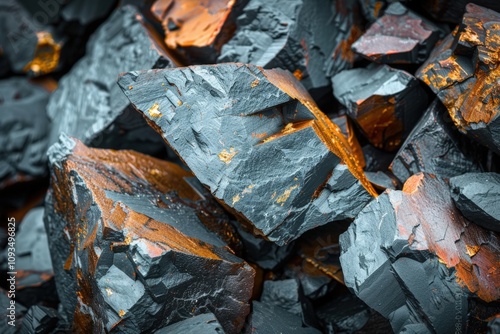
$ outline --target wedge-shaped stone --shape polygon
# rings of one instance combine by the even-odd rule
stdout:
[[[126,73],[119,80],[119,84],[132,103],[181,157],[204,185],[208,187],[214,196],[242,218],[252,223],[256,233],[263,235],[281,245],[300,236],[305,231],[328,222],[355,216],[370,199],[370,195],[360,183],[373,195],[377,195],[365,176],[346,139],[338,128],[318,108],[307,92],[289,72],[281,70],[264,70],[256,66],[232,63],[228,64]],[[347,165],[340,164],[341,158]]]
[[[210,231],[210,223],[218,220],[206,209],[206,204],[185,179],[193,175],[174,164],[162,161],[131,151],[113,151],[88,148],[77,140],[63,136],[49,151],[51,166],[51,186],[46,202],[46,223],[58,292],[62,302],[62,315],[72,331],[122,333],[152,332],[165,326],[202,313],[213,312],[226,333],[236,333],[240,331],[250,310],[249,300],[254,282],[254,270],[235,255],[218,236]]]

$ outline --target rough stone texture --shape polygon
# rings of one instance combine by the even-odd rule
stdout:
[[[460,133],[456,130],[448,116],[445,108],[440,101],[436,100],[429,107],[412,131],[396,155],[389,168],[402,184],[411,176],[419,172],[424,172],[434,174],[446,178],[460,175],[469,172],[477,172],[481,171],[481,165],[471,152],[471,148],[464,139]]]
[[[129,103],[115,82],[119,73],[135,69],[172,66],[161,46],[162,42],[144,22],[138,11],[129,5],[116,10],[94,34],[88,44],[86,55],[60,80],[58,89],[54,92],[47,107],[47,111],[52,123],[50,143],[55,143],[62,132],[80,139],[87,144],[100,147],[120,149],[128,148],[150,153],[163,146],[159,139],[138,114],[129,109]]]
[[[446,22],[455,23],[460,23],[463,15],[466,11],[466,5],[471,2],[500,12],[500,3],[496,0],[423,0],[423,1],[414,2],[434,17],[434,19]]]
[[[333,2],[326,0],[309,1],[299,0],[251,0],[237,20],[237,29],[234,37],[222,47],[222,53],[216,62],[238,62],[249,63],[268,68],[281,68],[286,69],[293,73],[309,91],[315,95],[329,90],[329,78],[343,69],[350,68],[354,60],[354,53],[350,50],[351,45],[362,33],[358,4],[356,0],[340,0]]]
[[[492,173],[467,173],[450,179],[450,185],[452,189],[452,197],[457,207],[467,219],[489,230],[500,232],[500,207],[497,206],[500,201],[500,174]]]
[[[49,98],[49,93],[39,86],[32,84],[25,78],[11,78],[0,81],[0,133],[3,133],[0,137],[0,189],[19,182],[28,181],[45,176],[47,173],[45,153],[48,145],[49,121],[44,111]]]
[[[460,26],[454,37],[450,35],[435,49],[429,58],[417,72],[416,76],[425,82],[446,106],[451,117],[457,127],[469,136],[497,153],[500,153],[500,90],[497,82],[500,75],[500,54],[498,50],[500,46],[500,14],[491,10],[472,4],[467,4],[467,10]]]
[[[393,69],[385,65],[377,65],[373,64],[365,68],[358,68],[341,72],[332,78],[333,88],[335,97],[348,109],[348,114],[359,126],[371,144],[378,148],[393,152],[399,147],[420,117],[427,105],[427,95],[416,79],[405,71]]]
[[[488,324],[488,334],[499,334],[500,332],[500,314],[497,314]]]
[[[363,15],[366,20],[370,22],[374,22],[375,21],[384,14],[384,10],[387,5],[388,0],[359,0],[359,3],[361,7]]]
[[[15,303],[15,310],[11,317],[11,311],[7,309],[12,306],[10,303],[12,299],[8,297],[8,292],[0,287],[0,306],[2,310],[3,319],[0,322],[0,332],[4,334],[13,334],[17,333],[22,323],[23,318],[27,310],[25,306],[18,302]],[[14,321],[15,326],[8,325],[8,321]]]
[[[387,152],[377,148],[370,144],[367,144],[362,147],[363,155],[364,155],[366,164],[365,169],[366,172],[373,172],[384,171],[388,170],[389,166],[394,158],[395,154],[394,152]]]
[[[140,331],[152,331],[193,316],[209,312],[214,313],[227,334],[240,331],[250,308],[248,301],[251,295],[254,277],[253,269],[234,255],[220,237],[210,231],[218,217],[210,216],[203,199],[187,180],[193,175],[174,164],[156,159],[131,151],[117,151],[86,148],[79,140],[61,136],[60,141],[49,150],[51,166],[51,188],[47,197],[45,218],[58,292],[62,302],[61,315],[74,331],[83,332],[136,333]],[[222,226],[214,227],[222,234],[226,232]]]
[[[77,21],[79,24],[84,26],[89,24],[108,15],[111,10],[117,1],[115,0],[72,0],[67,3],[61,11],[61,17],[66,21]]]
[[[36,333],[38,334],[53,333],[57,325],[58,321],[58,315],[56,310],[48,307],[36,305],[30,308],[27,312],[23,319],[20,334],[32,334]]]
[[[379,171],[377,172],[365,172],[365,174],[369,180],[374,186],[377,189],[383,191],[387,189],[395,189],[398,187],[398,183],[394,176],[391,177],[391,176],[384,172]]]
[[[306,231],[327,222],[355,216],[370,198],[375,192],[367,180],[346,139],[338,128],[318,108],[306,91],[289,72],[281,70],[264,70],[254,65],[227,64],[125,73],[119,80],[119,84],[132,103],[180,156],[199,179],[219,200],[246,222],[251,222],[257,234],[264,235],[270,240],[282,245],[296,238]],[[347,165],[339,164],[342,159]]]
[[[317,310],[317,316],[322,326],[328,334],[341,333],[353,333],[363,328],[369,320],[371,313],[369,308],[360,300],[354,296],[347,293],[346,295],[336,298],[321,307]]]
[[[310,327],[304,327],[300,318],[297,316],[288,312],[282,308],[271,304],[255,301],[252,303],[253,309],[250,318],[250,324],[247,332],[254,334],[272,334],[279,333],[302,334],[317,334],[322,333],[318,330]]]
[[[235,21],[248,0],[210,0],[206,1],[192,0],[157,0],[151,8],[153,14],[162,24],[165,35],[165,42],[168,48],[174,52],[183,64],[215,63],[217,56],[221,53],[221,48],[232,36],[236,28]]]
[[[440,37],[441,33],[440,29],[433,23],[410,10],[399,3],[393,3],[387,9],[384,15],[375,22],[352,46],[352,50],[368,59],[378,63],[391,64],[419,64],[424,62],[431,52],[434,46]]]
[[[18,226],[16,237],[16,254],[15,271],[17,272],[16,279],[16,300],[26,306],[29,307],[40,302],[57,302],[58,300],[53,277],[53,272],[46,231],[43,220],[44,208],[38,207],[29,212]],[[8,258],[7,249],[1,255],[0,268],[6,272],[9,271],[7,259]]]
[[[332,122],[336,124],[340,129],[342,133],[347,139],[349,144],[352,149],[353,153],[358,161],[362,169],[366,166],[365,158],[360,144],[357,138],[353,127],[352,122],[346,115],[342,115],[332,119]]]
[[[158,330],[153,333],[158,334],[185,334],[187,333],[220,334],[224,333],[222,327],[215,316],[211,313],[206,313],[189,318],[176,323],[165,327]]]
[[[500,255],[499,236],[467,221],[454,206],[448,185],[437,176],[420,173],[409,178],[402,191],[387,191],[369,204],[358,216],[347,232],[341,235],[340,242],[342,250],[341,261],[346,285],[369,306],[390,320],[395,333],[403,331],[446,333],[466,331],[467,317],[474,318],[475,314],[467,306],[468,297],[491,302],[500,299],[498,284],[500,277],[498,262]]]

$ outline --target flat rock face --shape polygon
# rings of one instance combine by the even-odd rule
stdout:
[[[469,136],[497,153],[500,153],[500,94],[497,81],[500,74],[500,56],[498,52],[500,45],[500,14],[491,10],[472,4],[468,4],[460,27],[454,36],[448,36],[433,52],[429,58],[416,73],[417,77],[423,81],[432,89],[447,108],[451,117],[458,128]]]
[[[132,103],[180,156],[203,184],[227,207],[246,221],[251,222],[256,232],[281,245],[293,240],[308,230],[331,221],[354,217],[371,197],[363,186],[372,194],[376,194],[366,178],[346,139],[341,132],[318,108],[305,90],[290,73],[280,70],[267,70],[251,65],[235,64],[207,65],[168,70],[157,70],[127,73],[120,78],[119,84]],[[339,164],[342,159],[347,165]]]
[[[196,315],[211,312],[215,315],[226,333],[235,333],[240,331],[250,310],[249,300],[254,282],[254,270],[242,260],[236,257],[222,239],[210,231],[210,224],[218,220],[203,209],[205,204],[196,190],[185,180],[193,175],[174,164],[129,151],[117,151],[90,149],[77,140],[63,136],[49,151],[52,181],[46,204],[45,222],[49,235],[49,241],[58,291],[62,302],[62,317],[72,329],[82,332],[127,332],[152,331]],[[219,227],[220,233],[225,233],[223,228]]]
[[[307,89],[314,93],[314,90],[329,88],[329,78],[343,69],[350,68],[354,60],[354,53],[350,50],[351,44],[362,34],[362,28],[357,0],[340,0],[333,3],[327,0],[310,1],[298,0],[251,0],[236,21],[238,27],[234,37],[223,46],[221,54],[216,62],[236,62],[249,63],[268,68],[280,67],[293,73]]]
[[[0,189],[4,188],[17,182],[28,181],[43,177],[47,174],[46,159],[45,153],[48,146],[49,120],[45,113],[45,109],[49,98],[49,93],[42,88],[31,83],[26,78],[11,78],[0,81],[0,131],[1,135],[0,140]]]
[[[498,235],[469,222],[460,213],[453,203],[448,185],[437,176],[420,173],[409,178],[402,191],[387,191],[369,204],[358,216],[347,232],[341,235],[340,243],[342,250],[341,261],[346,284],[359,298],[391,321],[394,332],[400,332],[404,329],[420,332],[451,333],[457,328],[466,331],[465,325],[468,317],[475,318],[474,310],[466,308],[469,295],[488,302],[500,299],[498,284],[500,277],[498,262],[500,255],[500,248]]]
[[[408,9],[398,2],[390,5],[386,10],[383,16],[378,19],[352,46],[353,50],[368,59],[378,63],[391,64],[416,64],[423,63],[427,58],[440,36],[440,30],[436,25],[420,16]]]
[[[116,10],[94,34],[88,44],[85,57],[72,67],[71,71],[60,80],[58,89],[51,96],[47,111],[52,123],[50,143],[55,143],[62,132],[80,139],[85,143],[108,148],[130,148],[149,153],[153,151],[150,147],[160,145],[158,138],[138,115],[127,109],[129,103],[115,82],[119,73],[136,69],[171,66],[166,54],[162,48],[161,43],[143,21],[138,11],[129,5]]]
[[[356,122],[372,145],[378,148],[388,151],[393,151],[399,147],[421,115],[427,104],[427,95],[416,79],[407,72],[390,68],[389,66],[372,64],[366,68],[358,68],[341,72],[331,78],[335,97],[348,109],[348,115]]]
[[[219,334],[223,333],[222,327],[215,316],[211,313],[208,313],[195,316],[165,327],[158,330],[153,333],[158,334],[179,334],[192,333],[215,334]]]
[[[452,196],[455,203],[464,216],[473,222],[489,230],[500,232],[500,208],[498,204],[500,200],[500,175],[495,173],[467,173],[450,179],[450,185],[452,189]]]
[[[474,158],[471,147],[458,132],[447,115],[446,109],[439,100],[435,100],[429,107],[412,131],[394,158],[390,166],[390,169],[400,182],[404,183],[410,176],[422,172],[430,173],[446,178],[457,176],[469,172],[477,172],[481,171],[481,164]]]

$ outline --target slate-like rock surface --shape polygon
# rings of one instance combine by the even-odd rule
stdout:
[[[456,330],[465,331],[468,317],[474,318],[475,314],[468,307],[468,298],[479,298],[489,303],[500,298],[498,283],[500,276],[500,268],[497,264],[500,257],[500,247],[498,235],[467,221],[453,204],[448,184],[435,175],[419,173],[407,180],[402,191],[387,191],[369,204],[358,216],[347,232],[341,235],[340,243],[342,250],[341,261],[346,285],[369,306],[390,320],[394,332],[408,331],[421,332],[450,333]]]
[[[32,334],[36,333],[38,334],[53,333],[57,325],[58,321],[58,314],[55,309],[43,306],[35,305],[30,308],[25,315],[22,322],[22,326],[20,330],[20,334]]]
[[[165,327],[158,330],[153,333],[158,334],[186,334],[190,333],[194,334],[198,333],[207,334],[220,334],[224,333],[223,329],[215,316],[211,313],[206,313],[189,318],[176,323]]]
[[[329,90],[329,78],[343,69],[350,68],[354,61],[354,53],[350,50],[351,45],[362,33],[361,17],[359,8],[356,0],[340,0],[333,2],[326,0],[309,1],[301,0],[251,0],[236,21],[237,29],[234,37],[223,46],[221,54],[216,62],[236,62],[249,63],[268,68],[274,68],[279,67],[291,71],[311,93],[316,94]]]
[[[264,70],[256,66],[233,63],[227,64],[125,73],[119,80],[119,84],[132,103],[180,156],[203,184],[227,207],[255,228],[255,233],[263,235],[270,240],[282,245],[298,237],[305,231],[328,222],[355,216],[375,192],[367,180],[346,139],[338,128],[318,108],[307,92],[290,73],[282,70]],[[340,164],[341,158],[347,165]],[[354,195],[358,200],[352,201]]]
[[[131,151],[118,151],[87,148],[78,140],[61,135],[60,141],[49,150],[51,166],[51,187],[46,200],[45,222],[49,236],[49,241],[58,292],[62,303],[62,317],[72,331],[84,332],[135,333],[142,331],[150,332],[176,322],[204,313],[213,312],[226,333],[236,333],[240,331],[250,310],[249,299],[252,292],[255,271],[242,260],[236,257],[223,241],[209,227],[218,218],[210,216],[198,192],[185,180],[193,175],[174,164],[156,159]],[[220,227],[220,233],[226,232]]]
[[[500,232],[500,207],[497,206],[500,201],[500,174],[494,173],[467,173],[450,179],[450,185],[452,189],[452,196],[456,205],[463,215],[471,221],[489,230]]]
[[[2,310],[4,318],[0,323],[0,332],[4,334],[13,334],[18,333],[19,329],[22,324],[23,318],[27,310],[27,308],[19,302],[16,302],[13,307],[11,303],[12,299],[7,296],[9,292],[0,287],[0,306]],[[11,324],[7,323],[11,321]],[[14,323],[14,326],[10,325]]]
[[[370,317],[371,313],[369,307],[356,297],[348,294],[334,299],[322,306],[317,311],[318,319],[328,334],[341,333],[355,333],[366,325]]]
[[[34,84],[30,83],[27,79],[14,77],[0,81],[0,134],[0,189],[19,182],[28,181],[43,177],[47,174],[46,159],[45,153],[48,146],[49,120],[46,115],[45,110],[50,94],[44,89]]]
[[[500,13],[472,4],[468,4],[462,22],[454,36],[450,35],[439,45],[435,49],[429,58],[416,73],[417,77],[426,83],[439,98],[447,108],[452,120],[459,129],[475,140],[486,146],[498,154],[500,150],[500,92],[498,88],[498,80],[500,73],[500,54],[498,50],[500,46],[500,40],[498,36],[500,32]]]
[[[60,80],[58,89],[54,92],[47,107],[47,112],[52,123],[50,143],[55,143],[62,132],[80,139],[85,143],[100,147],[120,149],[126,148],[151,153],[163,145],[138,114],[129,109],[129,103],[116,84],[117,77],[122,72],[138,69],[171,66],[171,62],[163,48],[162,42],[146,24],[137,10],[130,6],[125,6],[116,10],[94,34],[88,44],[85,56]]]
[[[434,174],[446,178],[460,175],[469,172],[481,172],[481,165],[477,158],[472,154],[472,149],[463,136],[458,132],[449,118],[446,109],[439,100],[435,100],[429,107],[407,138],[391,163],[390,169],[402,184],[412,175],[422,172]]]
[[[341,72],[334,76],[332,80],[334,95],[348,110],[348,115],[356,122],[372,145],[378,148],[390,151],[396,150],[402,143],[422,114],[427,105],[427,95],[416,79],[405,71],[393,69],[386,65],[373,65],[363,68],[358,68]]]
[[[424,18],[403,6],[401,3],[397,2],[390,5],[385,11],[384,15],[368,28],[366,32],[352,45],[353,51],[374,62],[388,64],[419,64],[424,62],[428,57],[441,34],[440,28],[430,21]]]
[[[500,3],[495,0],[423,0],[415,3],[430,14],[431,14],[434,19],[441,21],[453,23],[457,24],[461,22],[462,17],[466,11],[466,5],[469,3],[474,3],[478,5],[498,11],[500,11]]]

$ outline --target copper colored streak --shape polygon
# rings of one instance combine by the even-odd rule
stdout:
[[[353,63],[355,59],[355,54],[351,48],[355,41],[359,39],[363,33],[363,30],[354,24],[351,28],[347,39],[341,41],[335,49],[332,56],[333,58],[337,58],[339,56],[350,63]]]
[[[339,127],[335,124],[324,114],[320,110],[314,101],[304,87],[298,83],[294,76],[286,71],[278,69],[262,71],[264,76],[274,85],[279,88],[293,98],[299,100],[303,105],[307,107],[316,118],[313,122],[312,126],[318,136],[328,149],[340,158],[346,164],[353,175],[361,182],[364,187],[372,196],[376,197],[377,193],[366,177],[361,166],[348,141],[342,133]]]
[[[174,50],[178,47],[203,47],[213,45],[217,37],[221,32],[236,0],[158,0],[152,7],[152,12],[162,23],[166,36],[165,40],[168,47]]]
[[[23,71],[26,72],[31,71],[38,75],[39,74],[44,74],[49,73],[55,70],[58,65],[61,51],[61,45],[55,42],[50,32],[41,32],[37,32],[38,41],[33,59],[24,67]]]

